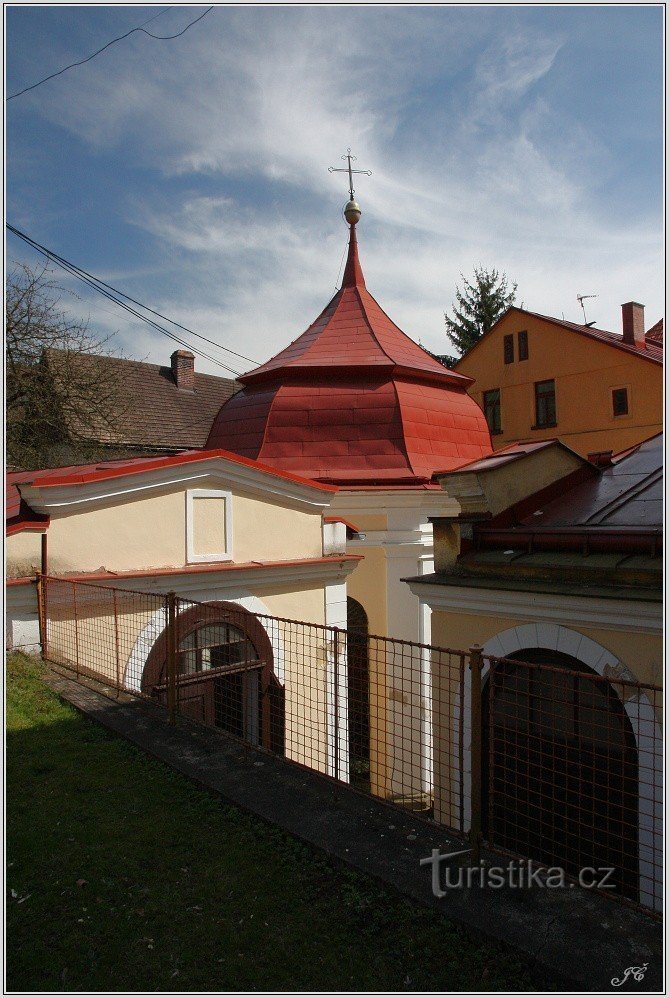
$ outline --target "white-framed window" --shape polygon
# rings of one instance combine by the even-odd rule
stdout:
[[[186,492],[186,559],[188,563],[199,563],[223,561],[233,560],[232,543],[232,495],[230,491],[209,489],[193,489]]]

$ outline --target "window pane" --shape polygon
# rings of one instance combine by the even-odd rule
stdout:
[[[528,359],[528,335],[527,331],[520,331],[518,334],[518,356],[520,361]]]
[[[198,629],[198,638],[199,646],[203,648],[227,643],[229,639],[229,629],[227,625],[223,623],[215,623],[217,624],[207,625]]]
[[[505,364],[513,363],[514,359],[514,339],[512,334],[504,336],[504,360]]]
[[[220,621],[199,627],[186,636],[180,643],[180,668],[182,673],[192,673],[234,666],[240,663],[259,660],[258,653],[248,636],[238,627]]]
[[[180,672],[183,674],[192,674],[199,671],[198,666],[197,651],[193,650],[183,652],[180,657],[181,663]]]
[[[555,382],[553,380],[535,383],[536,427],[554,426],[556,422]]]
[[[612,393],[613,403],[613,412],[615,416],[624,415],[628,413],[628,397],[626,388],[622,388],[618,389],[614,389]]]
[[[501,397],[500,388],[484,392],[483,398],[484,404],[484,411],[489,428],[491,433],[499,433],[502,431],[501,420]]]

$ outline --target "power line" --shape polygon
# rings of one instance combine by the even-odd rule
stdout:
[[[168,322],[189,334],[215,347],[253,364],[259,364],[260,362],[220,344],[154,310],[78,266],[65,259],[37,242],[11,225],[7,224],[7,228],[41,253],[50,257],[54,262],[74,268],[78,273],[104,287],[115,294],[161,319]]]
[[[29,237],[7,224],[8,229],[25,241],[30,246],[51,260],[67,272],[115,303],[123,309],[174,341],[223,368],[236,376],[240,373],[204,351],[196,349],[189,342],[177,336],[169,330],[134,309],[108,290],[94,278],[86,275],[74,265],[38,244]]]
[[[76,67],[86,64],[111,46],[137,32],[143,33],[156,40],[172,40],[178,38],[207,15],[214,8],[212,6],[176,34],[168,36],[158,36],[146,30],[143,26],[167,11],[162,11],[158,14],[154,15],[140,25],[113,39],[85,59],[75,62],[31,85],[7,97],[7,102],[30,91]],[[172,9],[169,6],[166,10]]]
[[[30,246],[73,276],[151,327],[176,342],[237,376],[241,373],[205,351],[194,346],[189,342],[130,306],[126,302],[129,301],[148,312],[209,343],[215,347],[255,364],[259,363],[225,347],[179,324],[133,299],[80,268],[37,242],[7,222],[7,229]]]

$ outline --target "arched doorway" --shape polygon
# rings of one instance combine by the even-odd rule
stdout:
[[[284,754],[285,730],[285,693],[273,670],[273,649],[267,633],[254,615],[236,604],[217,602],[191,606],[177,616],[177,667],[179,712],[195,720],[218,727],[228,733],[279,754]],[[167,697],[167,631],[163,630],[149,653],[142,677],[142,690],[165,702]]]
[[[553,866],[560,866],[573,876],[586,867],[613,867],[612,881],[624,896],[638,899],[638,755],[634,731],[621,700],[612,685],[579,660],[562,652],[539,648],[528,648],[513,652],[513,659],[529,665],[498,662],[493,679],[486,682],[483,693],[483,835],[499,847]]]
[[[369,689],[369,632],[367,615],[362,605],[355,599],[347,597],[347,654],[348,676],[348,716],[350,781],[353,786],[368,790],[370,786],[370,722]]]

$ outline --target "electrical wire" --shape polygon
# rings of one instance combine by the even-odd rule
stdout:
[[[241,373],[200,348],[195,347],[189,342],[130,306],[122,299],[127,297],[58,255],[44,247],[10,224],[6,223],[8,230],[67,272],[132,315],[175,342],[237,376]],[[183,329],[185,328],[134,300],[128,298],[129,301],[150,312]],[[209,342],[217,348],[234,354],[246,360],[250,360],[196,333],[194,335]],[[251,360],[254,365],[259,362]]]
[[[143,26],[156,18],[166,11],[156,14],[140,25],[113,39],[85,59],[75,62],[31,85],[7,97],[6,102],[35,89],[45,83],[63,74],[73,68],[86,64],[111,46],[137,32],[143,33],[156,40],[172,40],[178,38],[207,15],[213,9],[213,5],[200,15],[177,34],[166,36],[158,36],[146,30]],[[166,10],[172,9],[169,6]]]
[[[50,257],[54,262],[68,265],[85,277],[103,286],[115,294],[161,319],[173,325],[207,343],[252,364],[259,364],[260,362],[256,360],[224,346],[208,338],[154,310],[116,288],[108,284],[85,270],[62,257],[37,242],[11,225],[7,224],[7,228],[41,253]]]

